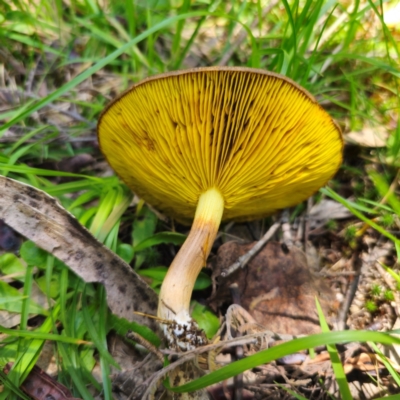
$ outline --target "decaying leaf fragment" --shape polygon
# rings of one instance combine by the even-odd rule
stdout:
[[[134,314],[133,310],[153,315],[157,312],[157,295],[124,261],[99,242],[69,213],[53,198],[42,191],[35,188],[5,177],[0,176],[0,221],[4,222],[22,235],[31,240],[39,247],[49,252],[62,261],[73,271],[86,282],[97,282],[103,284],[106,290],[108,304],[112,312],[116,315],[147,326],[158,331],[158,326],[153,320]]]
[[[21,386],[21,388],[28,396],[34,400],[82,400],[78,398],[74,398],[69,389],[44,372],[41,368],[34,366],[32,370],[27,377]],[[13,363],[8,363],[4,369],[4,371],[7,375],[10,371]]]
[[[225,279],[221,279],[219,288],[211,304],[214,309],[224,302],[229,303],[231,299],[229,288],[232,283],[237,282],[240,295],[241,304],[252,316],[256,322],[270,331],[294,335],[317,333],[321,330],[315,304],[315,297],[318,297],[327,318],[332,315],[336,303],[334,294],[328,285],[321,280],[313,276],[308,266],[305,254],[296,247],[291,247],[290,250],[284,251],[278,242],[269,242],[243,269],[239,269]],[[218,277],[218,272],[230,266],[236,259],[249,251],[255,243],[242,244],[232,241],[226,243],[219,248],[214,270]]]

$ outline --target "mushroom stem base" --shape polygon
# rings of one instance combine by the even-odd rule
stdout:
[[[206,262],[216,236],[222,217],[224,206],[224,202],[222,194],[215,188],[211,188],[200,195],[193,224],[188,237],[173,261],[163,282],[160,293],[158,311],[158,316],[163,319],[172,321],[176,324],[176,328],[177,336],[186,332],[198,329],[197,324],[191,319],[189,311],[191,296],[196,279]]]

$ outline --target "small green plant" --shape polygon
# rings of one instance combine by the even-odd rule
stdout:
[[[374,284],[371,289],[371,295],[374,297],[379,297],[381,295],[382,289],[380,285],[376,284]]]
[[[357,233],[357,227],[353,225],[350,225],[345,228],[344,234],[344,238],[350,247],[351,248],[355,248],[357,243],[356,241]]]
[[[385,289],[383,296],[384,294],[384,299],[389,302],[394,301],[395,298],[394,295],[393,291],[389,289],[387,289],[386,291]]]
[[[378,307],[374,300],[367,300],[365,304],[365,308],[371,313],[375,313],[373,312],[377,311]]]
[[[326,224],[326,229],[328,229],[330,231],[336,231],[338,227],[338,225],[337,221],[336,221],[332,219],[333,220],[329,220]]]
[[[396,217],[394,214],[386,213],[382,215],[380,219],[381,224],[386,228],[389,228],[393,226],[395,222],[396,218]]]

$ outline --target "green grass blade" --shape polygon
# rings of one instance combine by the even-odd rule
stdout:
[[[107,349],[107,336],[108,330],[107,317],[108,313],[106,297],[105,291],[104,287],[100,287],[100,296],[99,303],[100,301],[99,316],[99,331],[99,338],[104,348]],[[112,389],[112,385],[110,376],[111,374],[110,368],[110,364],[107,358],[101,355],[100,362],[103,389],[103,393],[105,400],[113,400]]]
[[[328,344],[327,349],[329,353],[335,377],[339,387],[339,390],[343,400],[352,400],[352,396],[342,364],[335,344]],[[319,302],[316,297],[316,305],[322,331],[326,333],[330,332],[328,324],[324,316],[323,311]]]
[[[354,215],[380,233],[394,242],[395,244],[400,246],[400,240],[393,235],[388,232],[383,228],[371,220],[366,217],[358,211],[345,199],[328,187],[320,189],[320,191],[343,205],[351,211]]]
[[[39,110],[60,97],[64,94],[71,90],[124,53],[133,46],[157,32],[176,22],[190,18],[197,17],[208,16],[212,15],[217,17],[221,17],[234,20],[235,19],[224,14],[218,13],[210,13],[206,11],[197,11],[183,14],[168,18],[148,29],[133,39],[129,41],[113,52],[99,61],[97,63],[69,81],[65,84],[26,109],[24,109],[11,120],[4,124],[0,129],[0,137],[5,133],[7,129],[31,115],[34,112]],[[259,66],[260,61],[257,49],[257,43],[251,31],[246,25],[242,24],[243,28],[248,32],[252,45],[251,65],[255,67]]]
[[[269,349],[261,351],[256,354],[235,362],[223,367],[216,371],[179,387],[170,388],[173,392],[182,393],[195,391],[230,378],[252,368],[272,361],[287,355],[295,353],[312,347],[349,342],[358,341],[362,338],[363,341],[371,341],[386,344],[400,344],[400,339],[385,333],[368,331],[344,331],[342,332],[333,332],[317,334],[312,335],[302,338],[295,339],[289,342],[275,346]]]
[[[380,357],[383,363],[388,371],[390,375],[399,387],[400,387],[400,376],[399,374],[394,368],[390,362],[386,357],[380,350],[376,345],[376,344],[371,342],[369,345]]]
[[[71,377],[80,394],[84,400],[94,400],[92,396],[86,386],[81,377],[81,374],[74,364],[72,362],[67,346],[59,342],[58,349],[62,358],[63,368]]]
[[[87,304],[87,297],[84,290],[82,297],[82,311],[86,326],[89,334],[101,356],[110,364],[119,369],[120,368],[116,361],[112,357],[108,351],[107,346],[105,346],[98,331],[93,322],[92,317],[90,314],[89,308]]]
[[[70,344],[79,345],[92,345],[92,343],[88,341],[77,339],[72,337],[62,336],[55,334],[41,332],[35,331],[23,330],[19,330],[6,328],[0,325],[0,333],[6,334],[10,336],[24,338],[33,339],[48,340],[61,342]]]

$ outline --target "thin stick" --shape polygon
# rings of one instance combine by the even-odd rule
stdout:
[[[228,348],[241,345],[256,344],[262,339],[262,342],[267,342],[266,338],[268,337],[274,340],[292,340],[292,339],[304,336],[305,335],[296,335],[296,336],[284,334],[276,334],[271,331],[265,330],[265,331],[236,338],[196,348],[183,353],[181,352],[171,351],[167,349],[159,350],[164,354],[177,355],[179,359],[154,374],[144,382],[141,384],[148,386],[142,398],[147,399],[153,391],[155,385],[169,373],[181,365],[196,358],[197,355],[214,350]]]
[[[272,237],[281,225],[280,221],[273,224],[263,237],[254,245],[252,249],[242,256],[238,258],[238,260],[229,267],[221,272],[221,277],[226,277],[231,274],[239,268],[245,267],[248,263],[264,246]]]
[[[152,353],[158,358],[162,365],[163,363],[164,365],[164,356],[155,346],[142,336],[141,335],[137,333],[132,331],[128,331],[126,334],[127,338],[137,342],[139,344],[145,348],[151,353]]]

